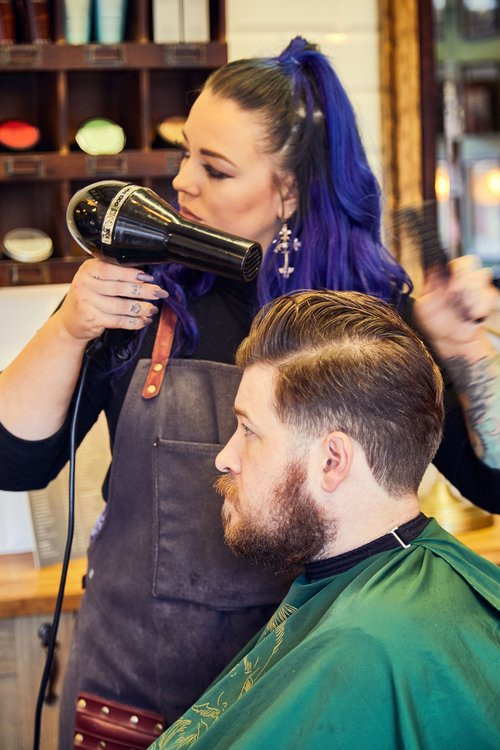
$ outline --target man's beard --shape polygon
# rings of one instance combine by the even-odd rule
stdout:
[[[285,478],[274,485],[267,500],[271,511],[265,525],[259,523],[257,504],[254,517],[242,512],[239,495],[235,479],[231,474],[224,475],[214,480],[214,487],[226,500],[221,512],[226,542],[233,552],[257,563],[271,567],[278,572],[288,572],[316,558],[324,548],[326,544],[335,538],[335,529],[327,525],[319,510],[305,488],[306,470],[303,462],[298,460],[290,463],[287,468]]]

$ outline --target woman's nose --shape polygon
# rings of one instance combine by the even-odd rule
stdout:
[[[192,161],[189,157],[185,157],[182,161],[179,170],[172,183],[174,190],[179,193],[182,192],[191,195],[198,195],[200,191],[194,168]]]

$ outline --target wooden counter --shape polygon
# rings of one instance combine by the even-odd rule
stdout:
[[[5,618],[38,614],[52,614],[56,601],[61,570],[61,565],[57,564],[38,569],[33,566],[33,557],[31,553],[4,555],[0,556],[0,618]],[[82,592],[82,579],[86,571],[87,562],[85,558],[71,560],[68,572],[63,603],[63,610],[74,611],[78,609]]]
[[[493,525],[478,530],[465,532],[455,535],[461,542],[472,549],[478,554],[489,560],[497,565],[500,565],[500,515],[495,515]]]
[[[0,618],[16,617],[21,615],[50,614],[53,610],[57,594],[61,565],[54,565],[39,569],[34,568],[31,553],[0,556]],[[459,540],[490,561],[500,565],[500,516],[495,516],[494,525],[474,531],[465,532],[456,535]],[[63,609],[67,611],[73,611],[78,609],[82,591],[82,578],[86,571],[86,558],[71,561],[67,577]]]

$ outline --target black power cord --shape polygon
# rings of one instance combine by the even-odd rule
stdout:
[[[76,427],[80,403],[89,364],[94,354],[104,346],[102,339],[97,339],[90,344],[86,351],[76,389],[70,429],[69,485],[68,510],[68,522],[66,542],[57,597],[52,622],[46,635],[47,649],[45,665],[40,684],[35,714],[33,750],[39,750],[42,712],[44,702],[53,702],[52,696],[47,696],[47,686],[51,678],[54,655],[57,644],[56,640],[57,636],[72,545],[74,532],[75,488],[75,464],[76,442]]]

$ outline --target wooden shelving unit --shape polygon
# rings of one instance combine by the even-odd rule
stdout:
[[[54,252],[49,260],[35,264],[17,263],[0,254],[0,285],[68,282],[86,254],[73,242],[66,227],[65,214],[69,198],[81,187],[97,180],[112,178],[136,182],[150,187],[168,197],[180,160],[180,150],[166,147],[156,134],[156,127],[166,116],[187,114],[196,92],[210,72],[226,62],[224,2],[212,0],[210,5],[211,41],[205,44],[156,44],[152,42],[151,3],[144,0],[130,0],[126,28],[126,42],[114,45],[69,45],[64,42],[62,31],[62,0],[53,0],[52,7],[53,43],[0,45],[0,110],[2,117],[28,120],[41,130],[41,138],[35,150],[0,152],[0,244],[7,231],[17,227],[33,227],[47,232],[53,240]],[[75,144],[75,133],[84,120],[96,116],[107,117],[119,123],[125,130],[127,140],[124,151],[114,156],[88,156]]]

